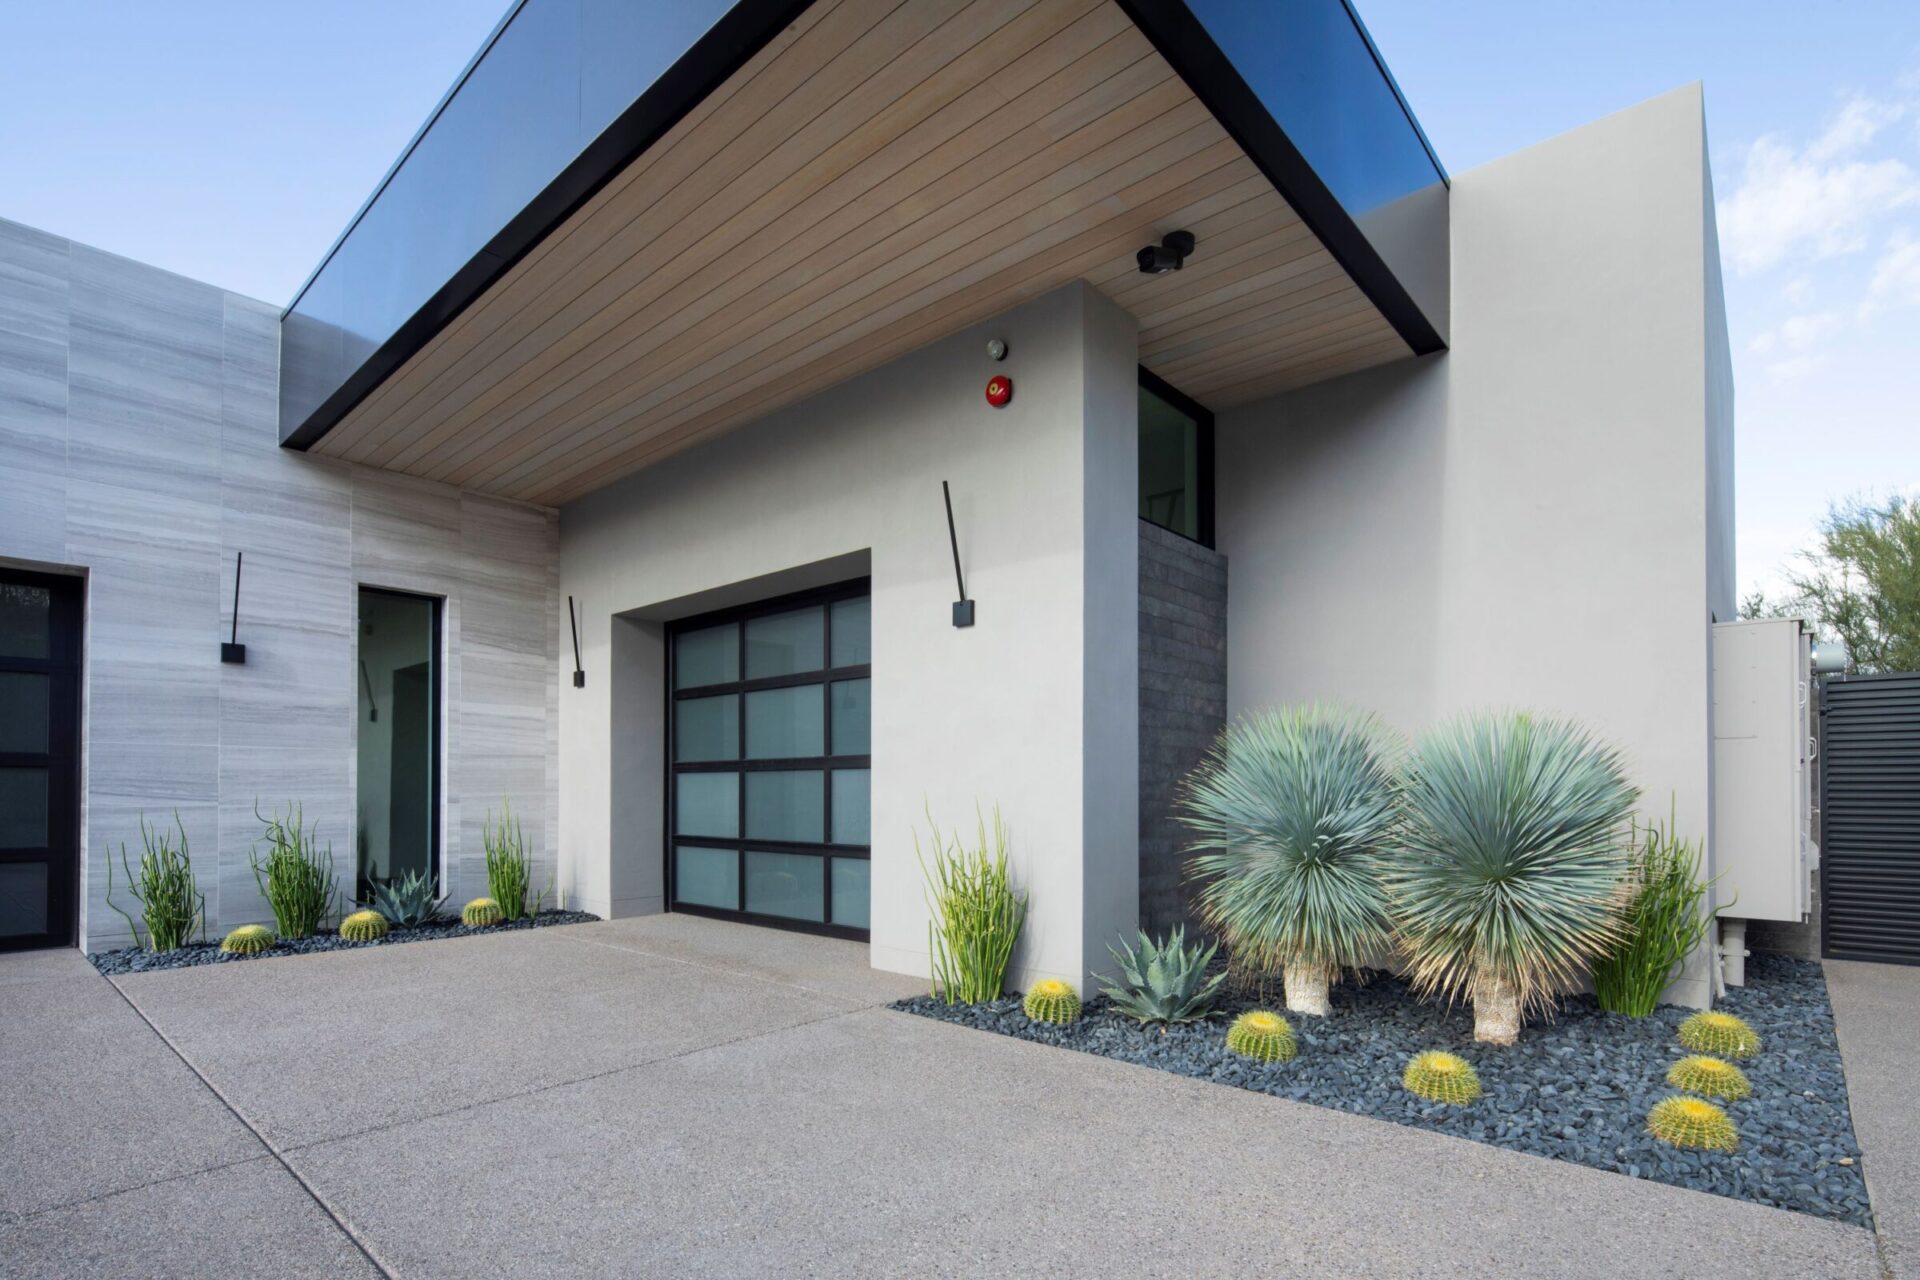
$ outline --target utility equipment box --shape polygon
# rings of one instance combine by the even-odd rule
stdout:
[[[1802,619],[1789,618],[1721,623],[1712,626],[1714,741],[1715,869],[1721,878],[1715,898],[1727,918],[1800,923],[1808,917],[1818,852],[1811,837],[1814,759],[1818,747],[1813,736],[1810,635]]]

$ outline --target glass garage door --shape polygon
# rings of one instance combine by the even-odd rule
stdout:
[[[870,660],[870,601],[865,581],[815,593],[687,620],[671,631],[668,885],[674,909],[865,939],[869,928]]]

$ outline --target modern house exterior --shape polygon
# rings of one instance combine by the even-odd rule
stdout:
[[[999,811],[1032,909],[1010,981],[1088,977],[1120,933],[1184,915],[1172,789],[1228,716],[1280,701],[1343,700],[1410,732],[1463,708],[1526,705],[1578,717],[1628,754],[1647,805],[1714,849],[1712,624],[1733,618],[1732,389],[1700,89],[1687,87],[1461,175],[1444,172],[1351,7],[1341,0],[781,0],[520,0],[285,310],[0,221],[0,927],[10,944],[124,944],[107,877],[144,819],[178,824],[190,840],[212,932],[271,917],[247,866],[261,810],[298,803],[355,885],[423,871],[457,900],[485,891],[481,825],[510,803],[565,903],[608,916],[676,909],[865,939],[876,968],[925,974],[929,923],[914,839]]]

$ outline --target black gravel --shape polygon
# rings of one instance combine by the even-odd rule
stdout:
[[[394,927],[378,941],[364,942],[347,941],[332,931],[298,940],[280,940],[271,948],[248,956],[221,952],[217,941],[189,944],[173,951],[156,953],[133,946],[89,955],[89,959],[101,973],[110,976],[229,963],[336,950],[375,947],[558,925],[598,921],[600,917],[586,912],[547,910],[536,916],[483,928],[468,927],[455,917],[438,920],[430,924],[408,928]]]
[[[1588,995],[1567,998],[1552,1023],[1530,1022],[1511,1049],[1475,1044],[1470,1010],[1416,1001],[1403,980],[1383,973],[1335,988],[1329,1018],[1289,1017],[1300,1039],[1300,1055],[1291,1062],[1262,1066],[1228,1053],[1224,1046],[1224,1020],[1255,1004],[1232,998],[1214,1023],[1169,1030],[1144,1029],[1095,998],[1081,1021],[1067,1028],[1032,1023],[1013,996],[986,1004],[948,1006],[923,996],[895,1004],[913,1013],[1540,1155],[1868,1227],[1872,1225],[1824,977],[1818,963],[1756,953],[1747,963],[1747,987],[1732,989],[1717,1007],[1744,1017],[1763,1039],[1762,1053],[1740,1064],[1753,1082],[1754,1097],[1726,1106],[1742,1138],[1736,1153],[1686,1152],[1658,1141],[1644,1131],[1648,1108],[1676,1091],[1663,1082],[1668,1067],[1685,1053],[1675,1034],[1688,1009],[1662,1007],[1644,1020],[1602,1012]],[[1406,1062],[1417,1051],[1436,1048],[1457,1052],[1474,1064],[1487,1093],[1464,1108],[1429,1103],[1408,1092],[1399,1081]]]

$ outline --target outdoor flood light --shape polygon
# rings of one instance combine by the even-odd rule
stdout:
[[[1155,275],[1181,270],[1185,259],[1194,252],[1196,241],[1192,233],[1183,230],[1171,232],[1164,236],[1158,245],[1150,245],[1138,251],[1137,260],[1141,274]]]

